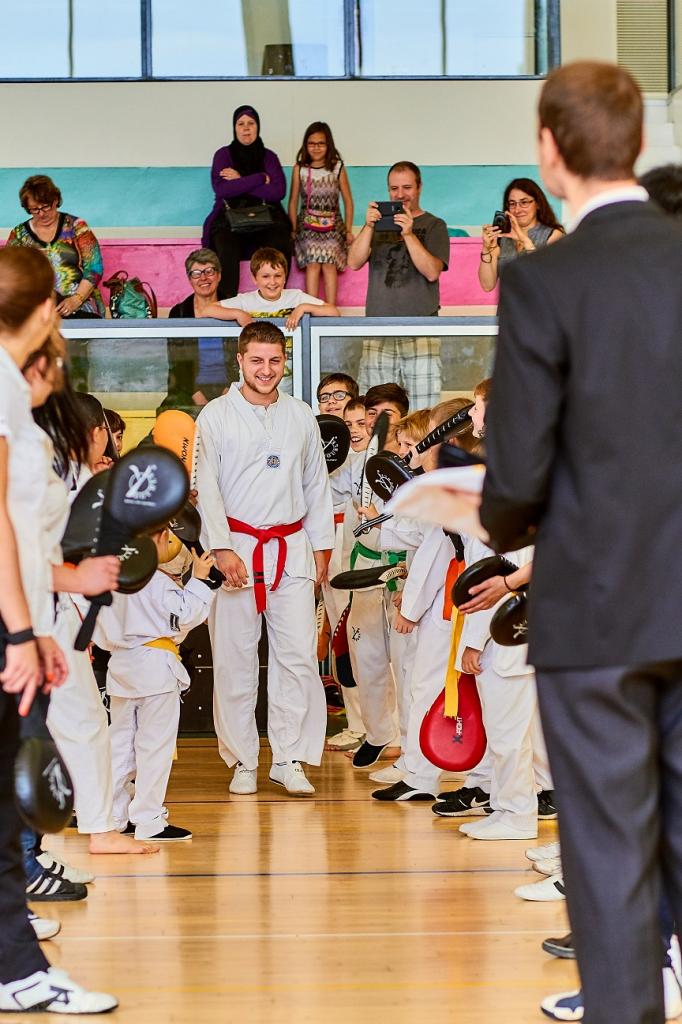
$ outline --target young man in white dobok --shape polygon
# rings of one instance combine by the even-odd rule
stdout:
[[[328,556],[334,544],[333,506],[319,430],[311,409],[304,403],[277,390],[285,369],[285,339],[280,329],[263,320],[246,326],[240,336],[237,354],[243,383],[232,385],[228,394],[209,402],[198,418],[197,488],[203,525],[202,543],[212,551],[227,581],[217,596],[209,620],[214,669],[214,715],[220,754],[229,766],[237,765],[229,790],[236,794],[255,793],[259,746],[255,715],[258,686],[258,646],[261,630],[261,614],[265,615],[269,645],[268,684],[268,736],[273,755],[270,779],[294,795],[314,794],[301,763],[320,765],[326,730],[326,703],[317,665],[314,587],[325,579]]]

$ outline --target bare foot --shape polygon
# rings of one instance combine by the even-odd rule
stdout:
[[[153,854],[159,852],[160,845],[138,841],[132,836],[122,834],[116,831],[110,831],[105,833],[91,834],[88,851],[92,854],[113,854],[136,855]]]

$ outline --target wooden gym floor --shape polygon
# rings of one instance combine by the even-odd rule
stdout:
[[[397,1024],[493,1024],[519,1024],[543,1019],[537,1006],[544,995],[576,986],[575,964],[550,958],[540,950],[541,939],[568,931],[563,903],[527,903],[512,895],[515,886],[540,879],[523,857],[527,842],[473,842],[458,832],[459,819],[436,819],[428,804],[378,804],[368,796],[374,787],[364,772],[355,772],[343,754],[326,754],[322,767],[308,772],[317,789],[316,798],[289,798],[267,781],[269,753],[264,749],[258,796],[228,798],[229,774],[218,756],[215,740],[181,740],[169,790],[170,821],[193,829],[194,841],[164,845],[160,854],[148,857],[89,857],[85,840],[70,829],[48,845],[73,863],[98,874],[85,902],[34,905],[36,910],[62,920],[62,933],[43,947],[54,964],[67,968],[81,984],[118,995],[117,1024],[168,1022],[246,1024],[339,1024],[366,1018]],[[538,845],[556,837],[555,823],[542,823]],[[55,1015],[34,1014],[32,1021],[53,1020]],[[15,1015],[0,1015],[0,1021],[14,1021]]]

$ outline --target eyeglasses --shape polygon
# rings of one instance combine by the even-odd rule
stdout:
[[[306,144],[311,148],[317,148],[326,147],[327,143],[325,142],[310,142],[310,141]]]
[[[43,205],[36,207],[28,207],[27,212],[32,216],[40,215],[49,211],[53,208],[55,202]]]
[[[337,401],[342,401],[346,397],[351,397],[349,392],[342,390],[338,390],[338,391],[321,393],[318,397],[318,402],[327,402],[333,399]]]
[[[526,198],[519,201],[509,200],[507,204],[508,208],[511,209],[517,207],[524,209],[528,208],[535,200],[528,198]]]
[[[200,279],[201,277],[212,278],[217,274],[217,270],[212,267],[208,267],[201,270],[197,269],[194,269],[189,272],[189,278],[196,280]]]

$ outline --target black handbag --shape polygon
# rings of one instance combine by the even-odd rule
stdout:
[[[273,218],[271,209],[264,201],[253,205],[237,207],[231,207],[228,201],[224,200],[224,211],[231,230],[235,233],[249,233],[263,230],[273,224]]]

